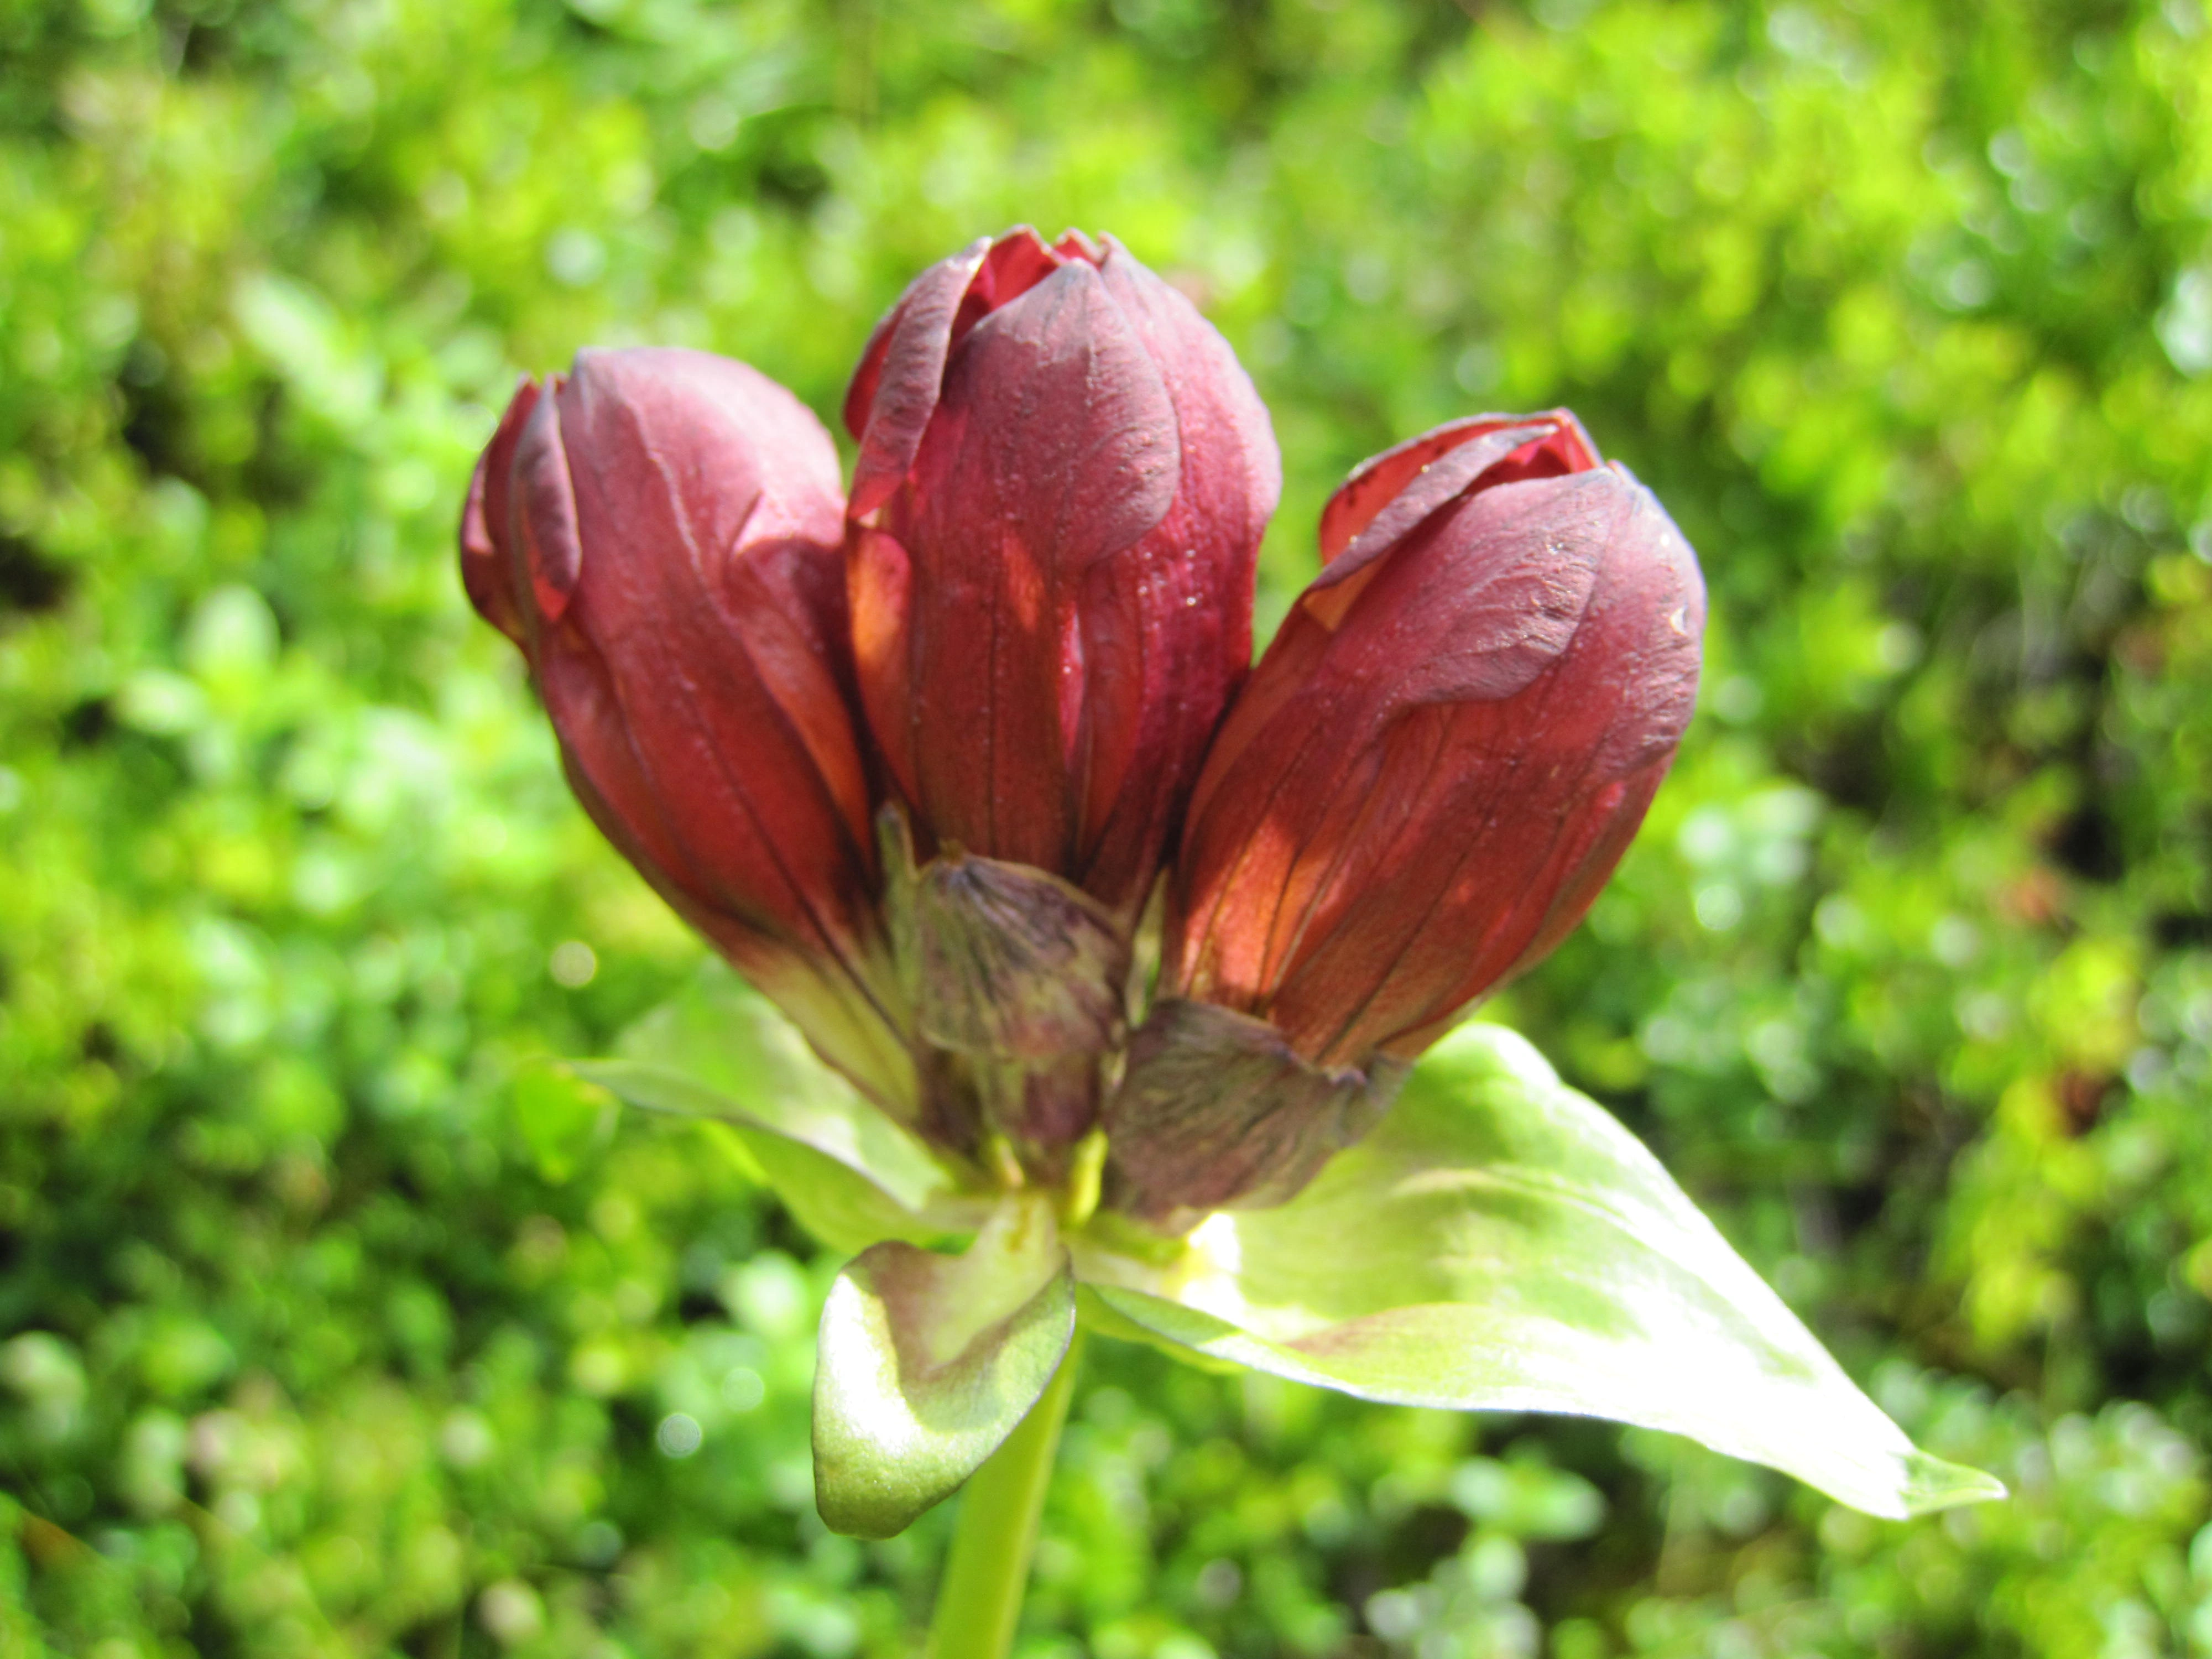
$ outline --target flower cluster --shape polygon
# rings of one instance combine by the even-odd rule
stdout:
[[[476,471],[460,535],[469,595],[526,655],[580,799],[647,878],[875,1103],[985,1187],[1064,1185],[1087,1167],[1109,1207],[1169,1231],[1211,1210],[1281,1202],[1383,1113],[1406,1065],[1474,1001],[1548,952],[1584,914],[1620,858],[1670,762],[1693,702],[1705,599],[1694,556],[1656,502],[1564,412],[1450,422],[1355,470],[1322,516],[1322,568],[1255,667],[1250,665],[1255,558],[1281,482],[1267,416],[1227,345],[1183,297],[1111,240],[1019,230],[973,245],[917,278],[868,342],[842,412],[859,453],[848,495],[830,435],[795,398],[744,364],[683,349],[582,352],[570,374],[520,387]]]

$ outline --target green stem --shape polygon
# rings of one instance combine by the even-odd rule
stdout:
[[[1005,1659],[1019,1618],[1044,1499],[1079,1361],[1083,1334],[1079,1328],[1058,1370],[1024,1421],[967,1483],[929,1633],[925,1659]]]

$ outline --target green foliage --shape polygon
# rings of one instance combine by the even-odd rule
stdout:
[[[1469,407],[1570,405],[1660,493],[1705,559],[1716,617],[1704,711],[1641,842],[1585,930],[1495,1008],[1640,1134],[1884,1409],[1939,1455],[1996,1471],[2014,1498],[1909,1524],[1874,1522],[1677,1440],[1582,1424],[1370,1407],[1272,1378],[1200,1376],[1134,1344],[1092,1343],[1040,1547],[1029,1650],[1122,1659],[1248,1654],[2191,1654],[2212,1645],[2203,1447],[2212,1434],[2212,33],[2199,0],[1623,1],[1158,0],[702,4],[687,0],[9,0],[0,6],[0,1602],[7,1652],[842,1655],[905,1652],[943,1553],[942,1516],[883,1546],[832,1538],[813,1520],[806,1438],[814,1319],[834,1269],[750,1185],[726,1133],[554,1092],[548,1060],[595,1054],[692,973],[698,951],[571,805],[511,650],[466,613],[450,550],[462,483],[517,370],[557,368],[580,343],[696,343],[747,357],[828,413],[874,316],[923,263],[1017,219],[1109,228],[1200,297],[1251,365],[1285,444],[1288,494],[1264,557],[1263,626],[1308,573],[1318,503],[1360,456]]]
[[[1101,1280],[1093,1293],[1113,1316],[1169,1346],[1367,1398],[1401,1404],[1588,1414],[1680,1432],[1718,1450],[1778,1468],[1854,1506],[1895,1519],[2002,1493],[1995,1481],[1915,1451],[1615,1120],[1559,1079],[1524,1041],[1491,1024],[1465,1024],[1425,1057],[1384,1122],[1281,1206],[1210,1218],[1192,1237],[1191,1263],[1168,1268],[1169,1283],[1145,1290]]]
[[[575,1071],[645,1110],[706,1119],[725,1126],[741,1158],[809,1235],[840,1253],[854,1253],[886,1237],[930,1244],[976,1231],[982,1207],[953,1191],[945,1170],[920,1141],[864,1099],[845,1078],[823,1063],[773,1006],[718,961],[711,963],[671,999],[622,1034],[618,1059],[581,1062]]]
[[[1030,1414],[1061,1367],[1076,1330],[1076,1287],[1048,1199],[1031,1193],[1002,1205],[965,1249],[957,1254],[930,1252],[896,1240],[874,1244],[846,1266],[830,1291],[819,1330],[812,1436],[817,1504],[823,1519],[839,1534],[871,1538],[892,1537],[962,1486]]]

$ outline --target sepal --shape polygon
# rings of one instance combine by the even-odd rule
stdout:
[[[1124,989],[1129,975],[1129,945],[1109,912],[1070,884],[1033,866],[947,852],[921,868],[915,884],[917,1012],[921,1035],[942,1048],[1007,1060],[1041,1060],[1064,1054],[1098,1054],[1117,1046],[1124,1032]]]
[[[1124,1079],[1106,1110],[1110,1149],[1107,1201],[1114,1207],[1175,1231],[1183,1231],[1209,1210],[1279,1204],[1297,1193],[1332,1157],[1359,1139],[1382,1117],[1404,1075],[1402,1066],[1380,1059],[1366,1068],[1318,1066],[1304,1060],[1268,1022],[1218,1006],[1170,998],[1161,1000],[1131,1042]]]
[[[916,869],[908,820],[895,803],[878,813],[878,843],[886,875],[884,905],[903,995],[915,1010],[918,1031],[941,1055],[931,1115],[947,1143],[976,1151],[981,1130],[1003,1136],[1033,1157],[1048,1179],[1058,1179],[1066,1150],[1092,1128],[1097,1117],[1102,1063],[1126,1036],[1133,956],[1128,927],[1110,911],[1072,883],[1036,867],[945,848]]]

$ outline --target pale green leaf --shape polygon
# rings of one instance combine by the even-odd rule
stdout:
[[[929,1243],[974,1231],[981,1221],[981,1206],[956,1191],[945,1170],[919,1140],[883,1114],[813,1054],[794,1028],[769,1004],[719,963],[711,963],[687,988],[623,1034],[616,1060],[579,1062],[574,1070],[641,1109],[717,1120],[730,1127],[803,1227],[835,1249],[854,1251],[888,1237]]]
[[[673,1071],[627,1060],[576,1062],[575,1072],[641,1109],[712,1120],[736,1136],[760,1175],[806,1231],[836,1250],[859,1250],[885,1238],[930,1243],[972,1231],[976,1223],[970,1206],[959,1206],[941,1191],[927,1194],[919,1206],[910,1207],[863,1170],[784,1130],[770,1127],[736,1102],[706,1089]]]
[[[1893,1517],[2002,1494],[1997,1481],[1918,1453],[1705,1218],[1645,1148],[1598,1105],[1565,1086],[1530,1045],[1499,1027],[1473,1024],[1449,1036],[1417,1068],[1389,1117],[1365,1141],[1334,1159],[1302,1195],[1279,1208],[1214,1216],[1194,1233],[1185,1257],[1165,1269],[1085,1251],[1079,1263],[1100,1302],[1121,1318],[1197,1353],[1372,1399],[1425,1406],[1588,1414],[1684,1434],[1717,1450],[1784,1470],[1852,1506]]]
[[[1009,1200],[996,1210],[963,1255],[939,1255],[895,1242],[877,1244],[848,1265],[831,1288],[821,1322],[814,1398],[813,1438],[817,1504],[824,1522],[836,1531],[863,1537],[890,1537],[958,1487],[1000,1446],[1034,1406],[1064,1358],[1076,1323],[1073,1284],[1048,1203],[1033,1198]]]

